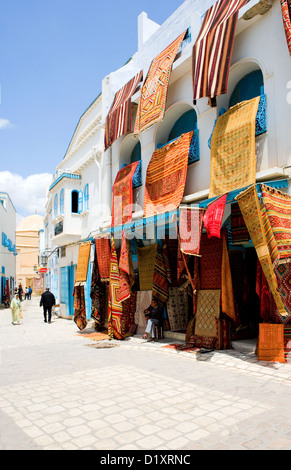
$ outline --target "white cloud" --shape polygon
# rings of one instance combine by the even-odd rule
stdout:
[[[10,128],[15,127],[8,119],[0,118],[0,130],[8,129]]]
[[[53,175],[48,173],[37,174],[33,174],[25,178],[18,174],[15,174],[8,171],[2,171],[0,174],[0,191],[8,193],[16,209],[18,216],[23,217],[37,213],[40,215],[44,215],[45,209],[46,197],[49,186],[51,184]]]

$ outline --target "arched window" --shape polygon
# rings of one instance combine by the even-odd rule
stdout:
[[[58,194],[56,194],[54,198],[54,217],[57,217],[58,213]]]
[[[188,111],[181,116],[176,122],[170,132],[168,140],[169,141],[173,140],[178,137],[185,133],[187,133],[193,131],[197,129],[197,115],[194,109],[193,109],[189,111]]]
[[[231,107],[243,101],[252,99],[263,94],[264,94],[264,84],[263,75],[261,70],[256,70],[256,71],[249,73],[238,82],[230,98],[229,107]]]
[[[130,163],[133,163],[141,160],[141,145],[139,141],[134,148],[132,152],[131,157]]]
[[[87,184],[84,189],[84,211],[89,210],[89,185]]]
[[[82,213],[83,211],[83,192],[84,191],[80,190],[78,196],[78,213]]]
[[[71,212],[74,213],[78,213],[78,208],[79,196],[79,192],[77,190],[73,190],[71,194]]]
[[[64,189],[62,189],[60,193],[60,214],[63,215],[64,213]]]

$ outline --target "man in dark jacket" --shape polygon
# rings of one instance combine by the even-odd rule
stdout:
[[[55,304],[55,298],[53,294],[49,291],[49,288],[46,288],[46,291],[41,295],[40,306],[43,306],[44,322],[47,323],[51,323],[51,314],[52,308]],[[47,318],[47,313],[48,315],[48,321]]]
[[[143,339],[148,339],[149,335],[151,335],[152,341],[155,341],[155,327],[163,324],[163,310],[162,306],[160,306],[155,298],[153,298],[153,299],[150,306],[144,312],[147,323],[147,324],[144,336],[143,334]]]

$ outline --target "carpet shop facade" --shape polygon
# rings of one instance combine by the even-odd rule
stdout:
[[[164,331],[181,333],[187,345],[209,349],[230,349],[232,340],[260,337],[258,356],[270,360],[288,360],[288,341],[290,314],[291,203],[289,173],[291,144],[288,129],[291,110],[288,95],[290,60],[290,17],[288,1],[187,1],[162,25],[156,25],[143,12],[138,19],[138,50],[125,66],[104,78],[101,93],[80,119],[66,154],[59,166],[49,191],[45,224],[48,258],[47,282],[57,297],[63,315],[72,317],[82,332],[92,319],[98,331],[108,331],[109,337],[121,340],[145,330],[144,311],[154,296],[164,307]]]

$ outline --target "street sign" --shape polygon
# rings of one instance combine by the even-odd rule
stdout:
[[[39,272],[42,273],[47,273],[47,268],[43,268],[39,269]]]

